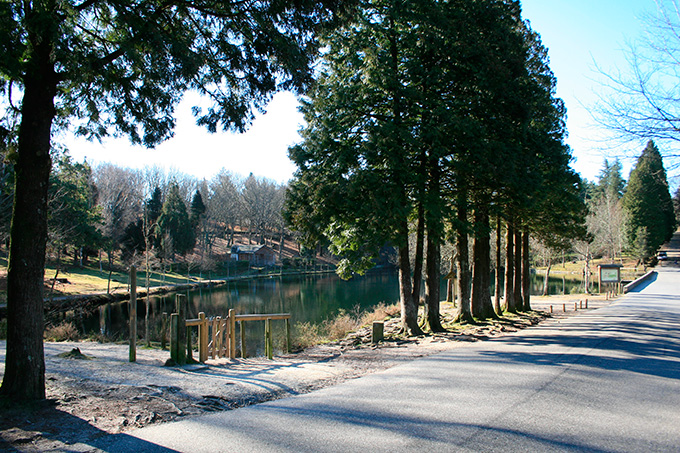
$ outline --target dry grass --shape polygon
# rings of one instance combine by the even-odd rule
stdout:
[[[45,340],[48,341],[60,342],[63,341],[77,341],[79,338],[79,334],[74,324],[70,322],[66,323],[63,323],[59,325],[47,328],[45,332]]]
[[[327,320],[319,324],[307,323],[297,323],[293,328],[291,341],[294,348],[305,348],[316,345],[342,339],[349,333],[357,330],[364,326],[371,324],[374,321],[381,321],[391,317],[398,316],[400,312],[398,304],[388,305],[381,303],[369,311],[362,311],[356,307],[351,313],[341,309],[336,317]]]

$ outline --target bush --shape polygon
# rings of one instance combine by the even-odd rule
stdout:
[[[56,342],[67,341],[77,341],[79,338],[79,334],[76,328],[73,323],[69,322],[55,326],[47,328],[44,336],[46,341],[52,341]]]
[[[319,325],[306,322],[297,322],[293,328],[291,334],[291,349],[304,349],[319,344],[323,341]]]

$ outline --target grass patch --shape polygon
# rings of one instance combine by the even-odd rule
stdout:
[[[299,322],[292,327],[291,332],[291,345],[292,349],[302,349],[320,344],[336,341],[344,338],[350,333],[362,327],[370,324],[374,321],[380,321],[399,315],[400,309],[398,305],[387,305],[380,303],[371,310],[363,311],[357,307],[350,312],[341,309],[335,317],[326,320],[321,323]]]
[[[74,324],[69,322],[52,327],[48,327],[45,331],[44,337],[46,341],[58,342],[69,341],[75,341],[79,340],[80,335]]]

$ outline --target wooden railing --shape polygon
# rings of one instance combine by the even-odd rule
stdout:
[[[246,357],[245,323],[249,321],[265,321],[265,354],[269,359],[273,359],[273,343],[271,321],[280,319],[285,321],[286,342],[285,349],[288,353],[290,349],[290,314],[286,313],[272,314],[237,314],[234,309],[230,309],[227,317],[221,317],[207,318],[204,313],[200,311],[198,319],[186,319],[185,324],[187,331],[187,358],[192,359],[191,328],[198,327],[198,344],[199,362],[204,362],[210,358],[228,357],[232,359],[236,358],[236,323],[239,323],[241,357]],[[171,344],[171,351],[174,350]]]

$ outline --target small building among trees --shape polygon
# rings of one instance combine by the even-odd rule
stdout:
[[[255,266],[271,266],[275,264],[276,260],[276,252],[266,245],[249,245],[237,244],[232,246],[231,251],[231,256],[232,260],[241,261],[246,261]]]

